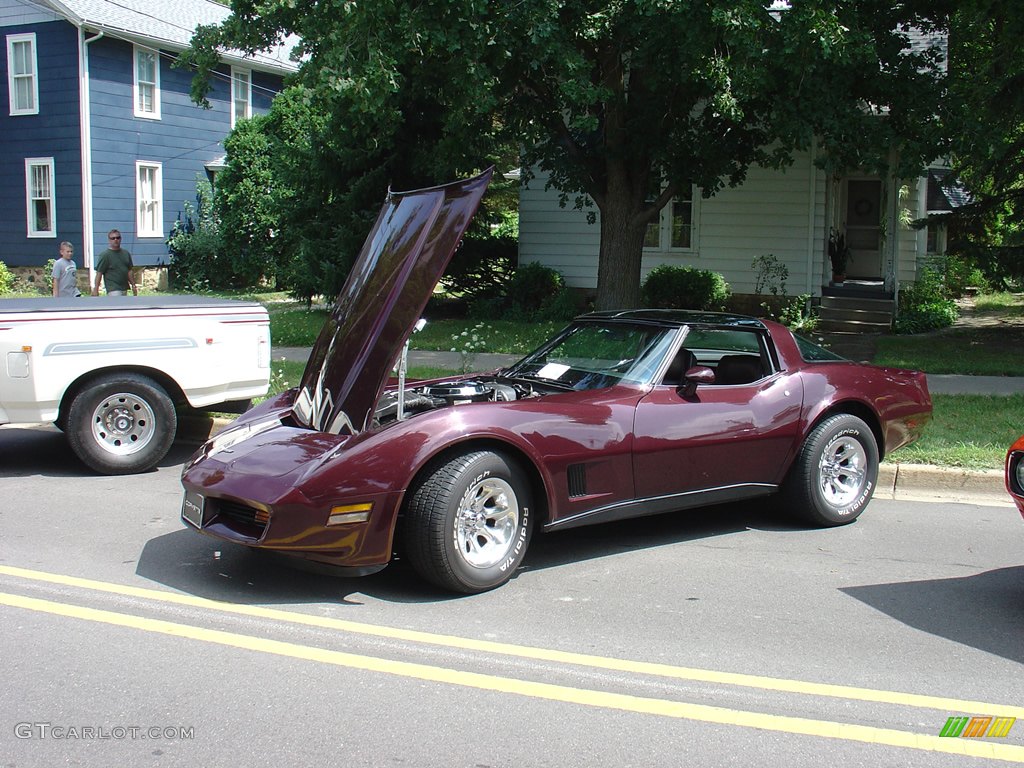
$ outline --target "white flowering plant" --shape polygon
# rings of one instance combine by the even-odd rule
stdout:
[[[486,323],[478,323],[472,327],[451,336],[452,342],[451,352],[459,353],[462,373],[468,373],[472,370],[475,358],[478,353],[487,351],[487,341],[485,337],[492,329]]]

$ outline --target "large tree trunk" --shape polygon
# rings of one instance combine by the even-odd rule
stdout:
[[[640,278],[643,243],[646,231],[646,223],[637,221],[638,217],[621,205],[611,203],[601,211],[601,237],[598,268],[598,281],[595,308],[599,310],[627,309],[640,307]]]

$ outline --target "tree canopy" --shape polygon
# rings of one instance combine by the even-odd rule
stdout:
[[[972,196],[971,203],[957,212],[969,239],[964,245],[992,278],[1012,277],[1024,281],[1024,58],[1019,51],[1024,34],[1024,7],[1015,0],[964,0],[957,4],[950,23],[950,96],[945,106],[944,117],[954,169]]]
[[[597,207],[601,224],[597,306],[603,308],[635,306],[639,299],[641,253],[645,229],[669,200],[695,183],[706,195],[742,182],[751,163],[781,168],[816,139],[822,163],[835,168],[854,167],[892,173],[916,172],[938,152],[938,111],[943,85],[939,48],[911,45],[911,33],[941,29],[934,3],[923,0],[793,0],[789,4],[764,0],[450,0],[440,3],[383,0],[325,3],[312,0],[233,0],[231,17],[217,29],[200,29],[193,41],[192,63],[199,67],[194,96],[201,100],[218,48],[261,50],[289,34],[297,36],[301,68],[296,80],[325,122],[312,144],[318,160],[304,171],[327,202],[368,177],[400,187],[434,182],[481,168],[518,146],[525,169],[542,168],[568,204]]]

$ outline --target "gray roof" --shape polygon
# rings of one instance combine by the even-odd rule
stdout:
[[[963,185],[952,176],[950,169],[938,168],[928,169],[927,202],[927,210],[928,214],[943,213],[953,211],[971,202],[971,195]]]
[[[89,30],[102,31],[114,37],[123,37],[135,41],[147,41],[156,46],[179,50],[186,48],[197,25],[220,24],[230,13],[229,7],[209,0],[34,0],[37,4],[50,8],[70,21]],[[294,71],[298,66],[288,58],[290,51],[296,41],[292,39],[270,51],[245,56],[237,51],[224,52],[224,58],[230,60],[246,60],[249,64],[276,71]]]

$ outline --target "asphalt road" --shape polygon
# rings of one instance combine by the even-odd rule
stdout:
[[[186,530],[178,520],[180,467],[191,448],[178,445],[156,472],[124,478],[99,477],[82,470],[55,429],[0,429],[0,656],[4,661],[4,694],[0,699],[0,766],[489,766],[955,766],[1024,763],[1024,524],[1012,507],[874,500],[859,522],[840,529],[808,531],[750,505],[719,507],[537,537],[517,578],[491,594],[454,598],[424,585],[400,562],[369,578],[347,580],[311,574]],[[1019,718],[1002,737],[958,738],[937,735],[952,716]]]

